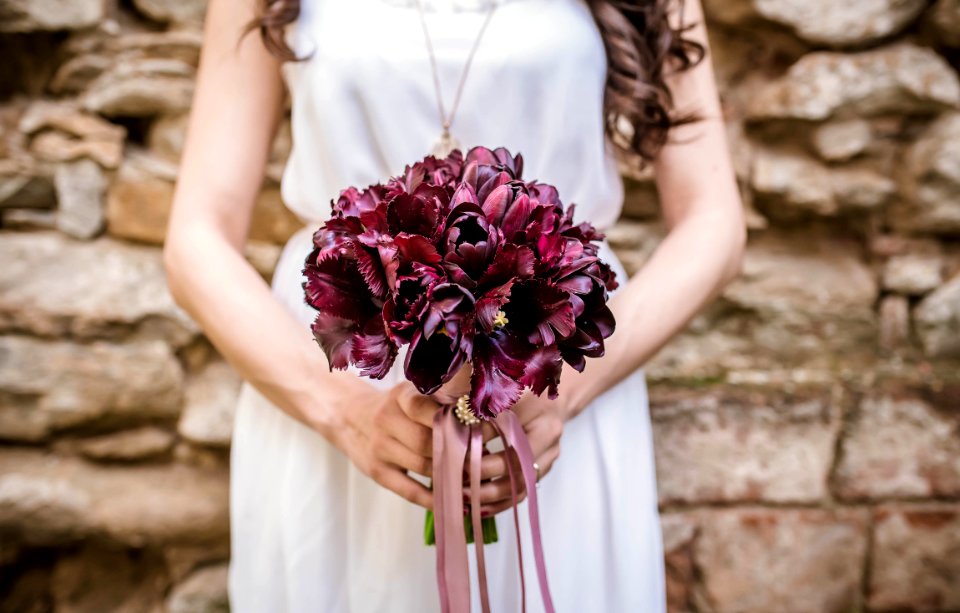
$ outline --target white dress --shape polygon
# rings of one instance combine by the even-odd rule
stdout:
[[[288,416],[245,383],[238,404],[232,450],[231,500],[232,558],[228,585],[234,612],[428,612],[439,610],[433,548],[423,544],[424,511],[370,480],[323,438]],[[311,59],[284,67],[292,98],[293,149],[281,184],[284,201],[307,225],[287,243],[273,279],[273,294],[308,328],[314,313],[302,302],[301,267],[310,247],[311,232],[330,211],[330,201],[342,188],[378,182],[429,152],[440,131],[428,55],[415,4],[401,0],[303,0],[300,18],[290,34],[296,50]],[[452,131],[463,145],[505,146],[524,155],[524,177],[556,184],[565,203],[577,203],[576,216],[604,229],[618,218],[624,191],[617,167],[603,136],[602,102],[606,65],[601,38],[584,0],[502,0],[476,53]],[[644,377],[639,371],[602,396],[565,427],[559,458],[539,488],[543,541],[551,589],[557,612],[664,612],[665,582],[650,422]],[[485,13],[477,7],[455,7],[470,0],[424,0],[447,105]],[[498,515],[500,542],[486,547],[491,606],[497,612],[518,611],[520,598],[512,513]],[[542,611],[531,553],[525,555],[529,611]],[[605,242],[600,252],[625,282],[623,267]],[[399,360],[380,385],[389,386],[403,379]],[[525,552],[531,552],[527,527],[522,528]],[[560,389],[577,384],[572,376],[561,381]]]

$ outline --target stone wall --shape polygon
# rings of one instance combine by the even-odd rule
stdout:
[[[947,0],[705,0],[739,179],[750,211],[751,240],[743,275],[648,367],[671,609],[701,612],[960,611],[960,80],[960,1]],[[227,456],[237,378],[172,301],[165,287],[160,252],[199,50],[200,0],[1,0],[0,10],[0,382],[0,611],[222,611],[228,543]],[[280,204],[276,182],[290,139],[283,130],[257,206],[248,258],[267,278],[296,221]],[[663,232],[649,174],[630,172],[625,217],[609,235],[630,269],[636,271]]]

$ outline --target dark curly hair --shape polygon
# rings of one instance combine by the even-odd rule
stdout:
[[[606,134],[617,149],[629,156],[635,156],[644,161],[652,161],[665,142],[671,127],[697,120],[695,115],[679,115],[675,113],[672,95],[666,79],[670,72],[689,69],[704,59],[705,51],[703,45],[684,37],[691,25],[675,27],[670,23],[669,14],[674,7],[682,15],[684,0],[587,0],[603,40],[607,59],[607,74],[604,96],[604,122]],[[259,31],[266,48],[279,59],[292,62],[299,59],[285,41],[284,28],[298,19],[301,0],[262,0],[262,10],[249,29]]]

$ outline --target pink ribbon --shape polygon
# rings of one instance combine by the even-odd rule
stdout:
[[[437,554],[436,569],[442,613],[470,613],[470,578],[463,518],[462,474],[465,461],[470,460],[468,468],[471,516],[476,554],[479,589],[482,613],[490,613],[479,502],[480,469],[483,447],[481,426],[466,426],[457,419],[451,406],[436,413],[433,431],[433,468],[434,516]],[[520,573],[522,607],[526,611],[526,594],[520,537],[519,515],[516,506],[519,501],[519,490],[513,462],[519,463],[524,488],[527,492],[529,517],[538,580],[545,611],[555,613],[549,590],[542,544],[536,493],[536,474],[532,449],[519,421],[511,411],[504,411],[491,423],[504,442],[511,488]]]

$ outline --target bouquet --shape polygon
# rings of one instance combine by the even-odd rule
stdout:
[[[476,504],[471,515],[461,522],[463,503],[459,490],[465,457],[470,456],[471,487],[478,486],[482,437],[478,423],[490,421],[519,462],[528,496],[538,567],[542,567],[531,451],[511,408],[525,389],[556,398],[563,362],[582,372],[587,357],[600,357],[616,322],[607,304],[608,292],[618,286],[613,271],[597,256],[601,235],[590,223],[573,223],[574,206],[564,207],[554,186],[522,178],[523,158],[504,149],[473,148],[465,154],[456,149],[443,159],[431,156],[407,167],[403,174],[364,189],[346,188],[332,204],[332,216],[313,235],[314,248],[305,261],[303,286],[306,302],[318,312],[311,330],[333,370],[355,366],[363,376],[380,379],[389,372],[404,345],[403,371],[422,394],[434,394],[463,368],[470,368],[469,391],[453,406],[444,408],[436,417],[434,431],[434,516],[428,516],[428,540],[435,520],[441,599],[456,573],[465,570],[466,556],[445,551],[457,538],[464,542],[475,533],[482,584],[482,540],[490,541],[492,527],[481,522]],[[538,572],[545,601],[549,601],[545,573]]]

